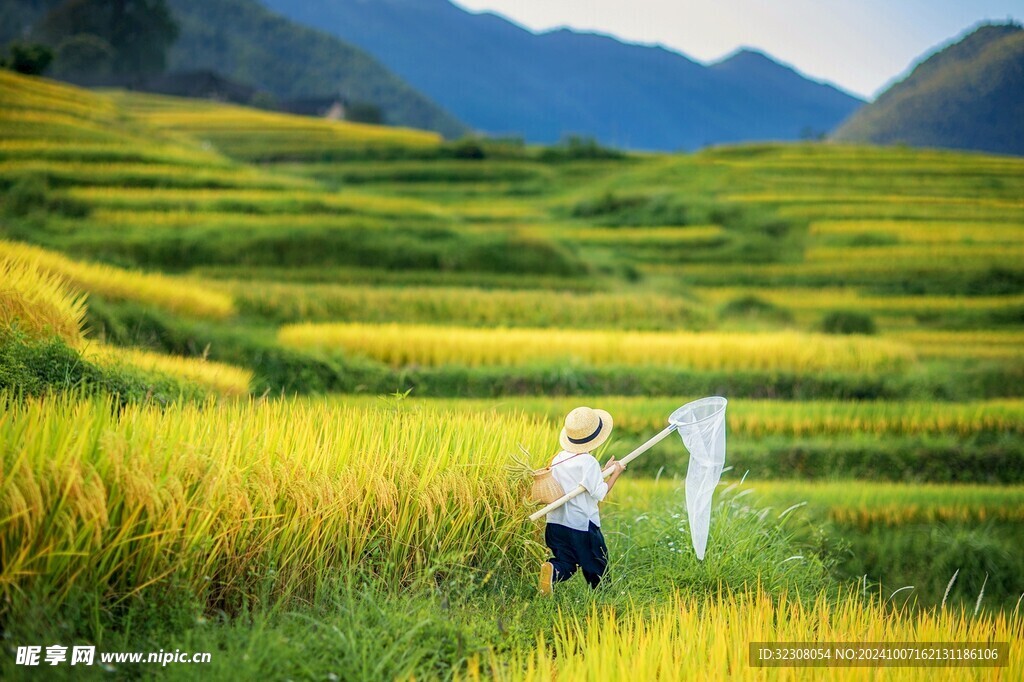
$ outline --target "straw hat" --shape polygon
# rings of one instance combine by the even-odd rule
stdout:
[[[613,427],[612,417],[607,411],[583,407],[578,407],[570,412],[565,418],[565,426],[560,435],[560,444],[563,449],[572,453],[580,453],[589,452],[601,445],[609,436]]]

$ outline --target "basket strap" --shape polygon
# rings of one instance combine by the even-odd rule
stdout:
[[[570,457],[555,463],[550,464],[548,468],[552,468],[561,464],[567,462],[572,459],[586,453],[576,453]]]

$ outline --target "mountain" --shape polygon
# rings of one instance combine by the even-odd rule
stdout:
[[[495,14],[472,14],[445,0],[262,0],[266,5],[298,22],[318,28],[358,45],[468,124],[486,133],[522,135],[535,142],[554,142],[568,134],[585,134],[611,145],[643,149],[690,149],[713,143],[760,139],[791,139],[832,129],[863,102],[828,85],[812,81],[758,53],[743,51],[710,67],[663,47],[628,44],[609,36],[563,29],[536,34]]]
[[[380,108],[386,123],[437,131],[449,137],[459,137],[468,131],[460,121],[400,78],[366,52],[331,35],[300,25],[272,12],[255,0],[166,0],[181,31],[168,56],[168,67],[170,71],[193,72],[212,71],[238,83],[269,93],[279,99],[340,96],[353,103],[373,104]],[[0,30],[0,40],[31,36],[31,28],[51,9],[60,4],[60,0],[5,0],[1,16],[9,20]]]
[[[1009,154],[1024,155],[1024,28],[1014,24],[981,26],[956,43],[934,54],[917,65],[908,77],[890,87],[873,103],[862,108],[836,130],[833,136],[836,140],[975,150]]]
[[[778,136],[777,122],[784,122],[784,132],[786,139],[823,136],[836,125],[838,112],[856,110],[863,102],[854,99],[847,94],[833,87],[826,86],[808,79],[789,67],[782,65],[760,51],[744,49],[709,67],[732,89],[734,96],[747,100],[749,109],[758,111],[759,115],[745,124],[746,139],[764,139]]]
[[[351,101],[371,103],[381,108],[386,123],[438,131],[450,138],[466,133],[466,128],[457,120],[363,51],[328,34],[298,25],[268,10],[254,0],[167,0],[182,31],[170,54],[170,67],[178,69],[214,69],[232,78],[266,90],[283,99],[340,94]]]

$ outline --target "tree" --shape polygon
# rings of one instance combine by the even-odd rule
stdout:
[[[56,61],[59,74],[73,78],[78,77],[96,77],[101,78],[109,75],[115,60],[114,50],[110,44],[98,36],[86,33],[80,33],[71,36],[61,41],[56,50]]]
[[[3,66],[19,73],[30,75],[40,75],[44,73],[54,59],[54,53],[49,47],[39,44],[13,43],[9,46],[10,57],[3,61]]]
[[[66,0],[50,12],[40,24],[39,31],[52,45],[59,45],[71,38],[87,34],[107,43],[113,52],[110,68],[112,74],[124,76],[143,76],[161,72],[166,68],[166,52],[178,36],[178,28],[164,0]],[[66,65],[71,70],[80,65]],[[93,49],[99,44],[93,42]]]
[[[384,118],[380,107],[372,103],[360,102],[355,102],[346,108],[345,117],[346,120],[353,122],[381,125],[384,123]]]

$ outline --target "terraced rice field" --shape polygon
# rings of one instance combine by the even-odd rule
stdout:
[[[576,331],[520,329],[481,330],[468,328],[400,325],[330,324],[308,324],[283,327],[278,338],[285,346],[339,349],[354,355],[367,356],[397,367],[409,365],[519,366],[533,364],[570,364],[679,367],[689,369],[739,370],[770,369],[814,372],[825,370],[872,372],[895,368],[914,359],[911,349],[901,344],[862,338],[847,339],[787,332],[760,335],[728,333]]]
[[[461,158],[467,147],[423,132],[302,118],[239,107],[123,92],[92,92],[0,70],[0,614],[8,643],[102,642],[111,648],[216,650],[210,678],[266,677],[328,679],[342,669],[361,679],[673,678],[688,669],[712,679],[795,679],[793,669],[747,667],[747,641],[756,638],[1009,641],[1008,668],[892,668],[892,679],[1020,679],[1024,409],[1024,160],[977,154],[822,144],[731,145],[686,155],[586,155],[497,141],[476,141],[482,158]],[[675,439],[633,463],[602,509],[612,560],[602,589],[567,583],[549,604],[534,597],[541,532],[526,521],[527,474],[554,453],[563,414],[580,403],[611,410],[617,429],[600,457],[622,454],[664,426],[669,413],[685,401],[714,393],[729,397],[727,470],[716,496],[708,556],[699,563],[692,553],[682,481],[689,458]],[[877,678],[878,669],[829,670],[829,679]],[[0,677],[18,672],[5,650]]]

